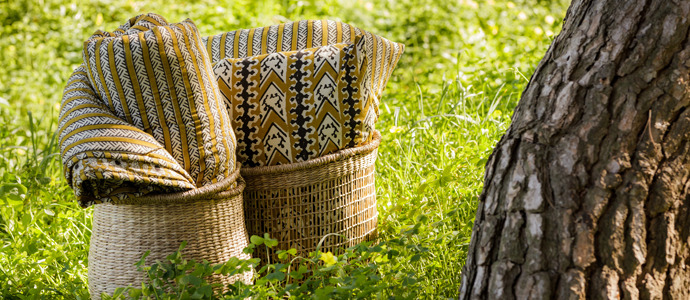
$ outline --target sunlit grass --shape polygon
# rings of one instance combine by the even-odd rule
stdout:
[[[63,297],[71,299],[88,297],[86,267],[91,224],[91,209],[80,209],[63,177],[54,137],[59,103],[67,75],[80,63],[82,42],[96,29],[112,29],[132,16],[145,11],[154,11],[175,22],[190,16],[199,25],[202,35],[302,18],[322,18],[339,19],[406,44],[407,48],[381,100],[380,117],[377,127],[383,138],[377,163],[377,193],[380,213],[379,226],[382,241],[399,239],[405,231],[405,243],[393,246],[398,254],[377,270],[392,279],[399,274],[412,274],[418,281],[415,286],[419,293],[433,297],[452,297],[457,294],[479,194],[481,190],[485,163],[493,148],[509,125],[511,114],[534,68],[559,29],[567,1],[434,1],[430,0],[372,1],[232,1],[205,0],[189,6],[163,1],[35,1],[18,0],[0,3],[0,63],[5,71],[0,73],[0,180],[0,298],[17,299],[27,296]]]

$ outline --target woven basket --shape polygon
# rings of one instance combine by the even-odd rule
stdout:
[[[379,133],[375,132],[372,142],[362,146],[343,150],[315,159],[292,164],[242,169],[242,177],[247,181],[247,187],[244,192],[245,218],[249,234],[261,236],[265,233],[278,240],[278,246],[266,253],[266,247],[257,247],[254,256],[265,262],[268,254],[272,262],[277,258],[275,251],[296,248],[300,256],[316,250],[318,243],[326,236],[319,250],[335,252],[340,248],[352,246],[366,240],[374,239],[377,234],[377,214],[375,192],[375,162],[381,138]]]
[[[212,264],[224,263],[232,257],[248,260],[249,256],[241,251],[248,245],[247,233],[244,222],[242,194],[245,185],[237,170],[233,175],[220,182],[198,189],[172,194],[148,196],[130,200],[124,203],[95,205],[88,266],[89,288],[92,298],[99,299],[102,292],[112,294],[117,287],[133,286],[138,287],[144,279],[143,273],[136,270],[135,264],[147,250],[151,251],[146,261],[147,265],[159,260],[164,262],[166,257],[176,251],[184,240],[188,242],[182,253],[186,259],[193,259],[199,262],[206,260]],[[210,281],[228,284],[238,279],[251,284],[251,271],[232,277],[216,275]]]

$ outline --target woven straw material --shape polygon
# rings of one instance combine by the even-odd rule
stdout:
[[[269,254],[272,262],[277,258],[275,251],[295,248],[300,256],[316,250],[318,243],[326,236],[320,249],[323,252],[336,252],[339,248],[348,247],[376,237],[377,221],[378,215],[376,207],[375,188],[375,162],[381,137],[375,130],[372,142],[359,147],[346,149],[323,157],[299,163],[242,169],[241,173],[247,184],[244,194],[245,218],[249,234],[263,236],[264,232],[278,240],[278,246],[273,248]],[[267,255],[265,247],[257,247],[253,255],[265,262]]]
[[[206,260],[211,264],[223,263],[234,257],[247,260],[250,256],[241,251],[248,245],[247,231],[244,224],[242,192],[244,184],[237,171],[221,182],[192,191],[133,199],[127,204],[115,204],[107,203],[95,205],[92,234],[89,257],[89,287],[92,298],[99,299],[102,292],[112,294],[117,287],[139,286],[144,279],[143,273],[136,270],[135,264],[147,250],[151,251],[145,262],[149,265],[156,261],[165,261],[165,257],[176,251],[184,240],[188,242],[182,253],[186,259],[193,259],[199,262]],[[211,281],[227,284],[239,279],[250,285],[252,273],[248,272],[231,278],[215,274]]]

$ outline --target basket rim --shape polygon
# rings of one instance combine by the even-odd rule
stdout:
[[[130,198],[103,204],[124,205],[166,204],[183,203],[193,202],[199,200],[225,199],[233,197],[242,193],[245,187],[245,182],[240,175],[240,167],[238,164],[236,170],[229,176],[220,181],[194,189],[173,193],[146,195],[142,197]],[[234,187],[229,189],[235,181],[238,184]]]
[[[240,171],[242,176],[257,176],[269,174],[276,174],[292,172],[319,167],[330,163],[347,159],[354,156],[367,154],[375,150],[379,147],[381,140],[381,136],[379,130],[374,130],[372,140],[366,144],[352,148],[343,149],[331,154],[301,162],[280,165],[255,167],[251,168],[244,168]]]

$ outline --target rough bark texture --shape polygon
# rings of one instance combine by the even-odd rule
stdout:
[[[688,38],[690,1],[662,0],[575,0],[568,11],[562,33],[556,38],[530,81],[514,114],[512,124],[495,149],[487,165],[484,190],[481,196],[467,260],[462,276],[461,299],[690,299],[690,209],[690,109],[690,42]]]

